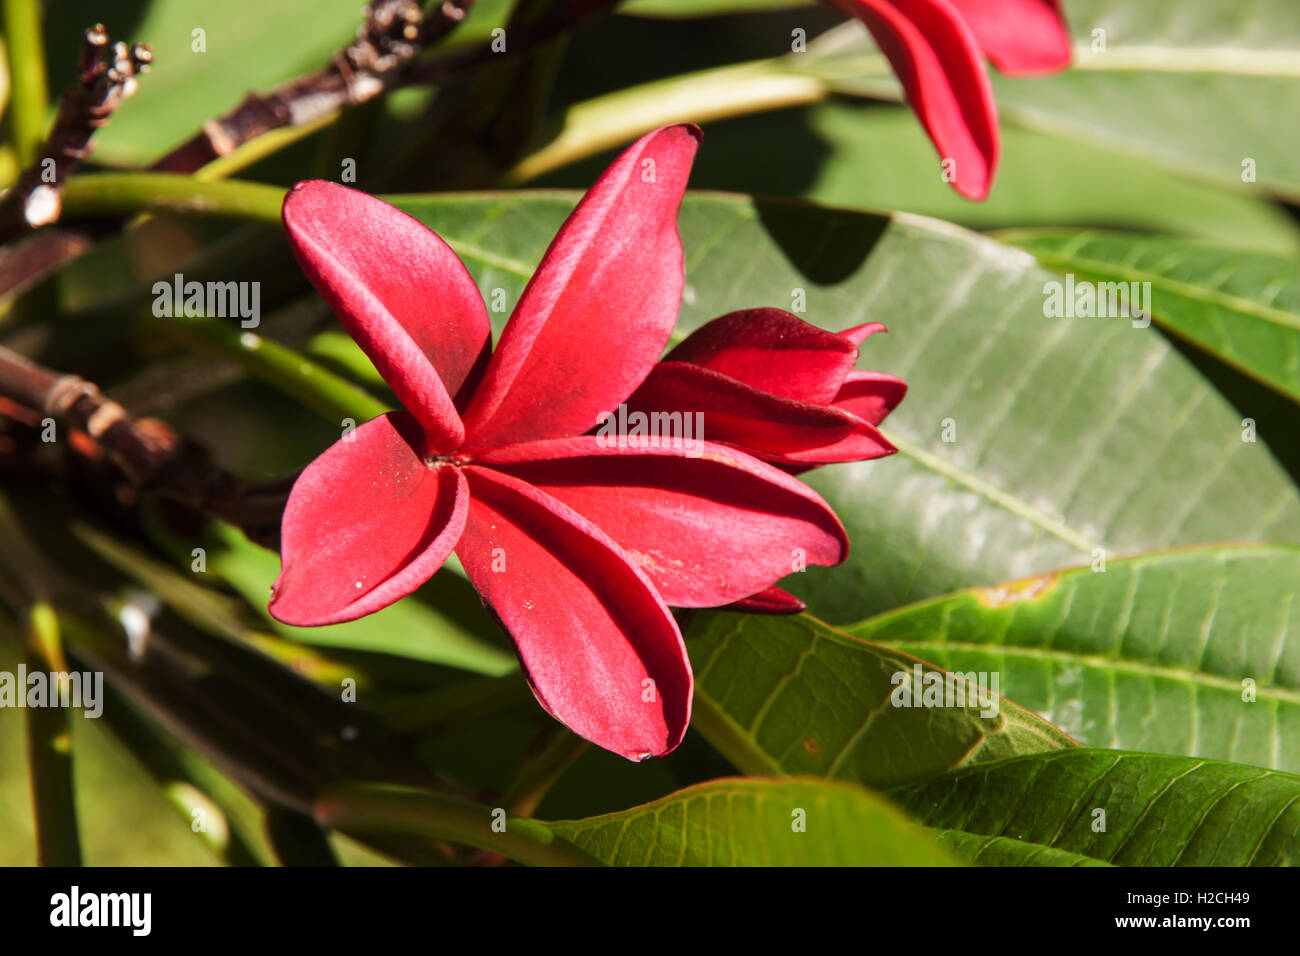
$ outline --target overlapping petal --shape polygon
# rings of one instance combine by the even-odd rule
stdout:
[[[878,425],[904,399],[908,385],[899,377],[872,371],[851,371],[846,377],[832,404],[852,414],[873,425]]]
[[[454,252],[432,231],[395,207],[359,191],[320,180],[300,183],[286,196],[282,214],[291,247],[301,267],[356,342],[365,351],[406,408],[421,422],[440,451],[454,450],[464,439],[463,426],[451,401],[478,363],[485,362],[491,334],[485,306],[474,282]]]
[[[711,369],[774,395],[824,405],[831,403],[846,375],[858,357],[857,345],[851,339],[822,329],[779,309],[759,308],[733,312],[710,321],[687,337],[665,357],[665,361],[684,362]]]
[[[459,539],[467,515],[468,491],[464,476],[454,467],[430,468],[425,461],[424,435],[414,417],[400,410],[372,419],[329,448],[305,469],[294,485],[283,516],[281,540],[282,571],[274,587],[269,612],[278,620],[291,625],[316,626],[351,620],[382,608],[417,589],[441,566]]]
[[[943,159],[953,161],[953,184],[959,193],[974,200],[987,197],[998,165],[1000,145],[997,114],[991,86],[977,38],[950,0],[829,0],[834,6],[865,24],[892,65],[917,116]]]
[[[705,435],[709,440],[738,446],[760,457],[809,463],[825,463],[860,460],[890,454],[896,450],[874,426],[841,409],[784,398],[760,390],[715,371],[680,362],[661,362],[627,402],[628,408],[652,413],[703,413]]]
[[[583,434],[595,425],[597,415],[616,406],[642,381],[668,341],[679,308],[684,276],[677,213],[700,136],[694,126],[673,126],[646,135],[622,154],[592,187],[557,234],[509,320],[465,418],[474,448],[494,447],[508,442]]]
[[[539,702],[559,720],[584,738],[633,760],[665,754],[678,746],[689,722],[693,682],[684,644],[668,608],[645,576],[603,531],[561,502],[515,477],[479,465],[466,468],[473,498],[457,554],[480,596],[515,642],[522,663]]]
[[[730,606],[732,610],[754,613],[777,614],[796,614],[806,610],[806,605],[802,600],[778,587],[770,586],[764,590],[737,601]]]
[[[808,565],[835,565],[845,558],[848,547],[845,531],[831,509],[811,488],[783,472],[737,450],[711,442],[658,439],[658,447],[629,447],[624,439],[584,436],[508,446],[481,456],[482,464],[528,482],[596,524],[639,566],[668,604],[684,607],[718,606],[739,600]]]
[[[1000,71],[1012,75],[1030,75],[1056,71],[1069,65],[1071,54],[1070,36],[1057,0],[947,0],[953,5],[974,34],[980,47],[988,58]]]

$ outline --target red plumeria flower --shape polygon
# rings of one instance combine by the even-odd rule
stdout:
[[[1007,75],[1033,75],[1064,69],[1070,62],[1070,38],[1057,0],[828,0],[835,8],[864,22],[894,69],[918,118],[943,158],[953,160],[953,187],[967,198],[984,199],[992,187],[1000,151],[998,119],[991,84],[983,63],[983,55]]]
[[[684,644],[668,606],[719,606],[759,591],[790,572],[793,552],[823,566],[840,562],[848,552],[844,529],[825,501],[791,475],[727,446],[709,443],[628,447],[586,434],[642,382],[667,344],[679,307],[685,274],[676,217],[700,135],[696,127],[675,126],[652,132],[627,149],[597,181],[559,231],[514,310],[494,352],[483,299],[463,264],[439,237],[411,217],[373,197],[323,181],[299,183],[286,198],[282,217],[300,266],[406,407],[364,423],[308,466],[293,487],[282,522],[282,565],[269,610],[282,623],[307,626],[342,622],[379,610],[413,591],[439,568],[454,549],[485,604],[512,638],[537,699],[552,715],[595,744],[635,760],[669,752],[680,742],[689,721],[693,683]]]
[[[687,337],[661,361],[627,402],[628,411],[702,413],[711,441],[732,445],[795,474],[827,463],[863,460],[890,454],[896,450],[875,427],[903,400],[907,387],[902,378],[878,372],[854,370],[861,343],[872,333],[885,330],[881,323],[868,323],[837,334],[823,330],[779,309],[767,308],[737,311],[713,320]],[[806,609],[802,601],[774,585],[734,603],[737,609],[763,613],[797,613]]]

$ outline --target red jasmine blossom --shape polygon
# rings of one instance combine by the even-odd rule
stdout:
[[[1057,0],[828,0],[833,6],[864,23],[892,65],[917,116],[942,157],[953,164],[950,171],[954,188],[969,199],[985,199],[993,183],[1000,150],[998,120],[991,84],[981,58],[985,56],[1002,72],[1009,75],[1032,75],[1064,69],[1070,61],[1070,38]]]
[[[381,609],[414,590],[435,572],[454,549],[485,604],[512,638],[537,699],[552,715],[589,740],[634,760],[670,752],[682,739],[691,711],[692,675],[681,636],[668,606],[719,606],[761,591],[792,570],[792,559],[825,566],[844,560],[848,544],[838,519],[819,496],[791,476],[732,447],[703,440],[690,455],[680,442],[632,448],[588,433],[644,380],[669,340],[685,277],[676,217],[700,135],[695,127],[675,126],[652,132],[622,154],[587,193],[553,240],[493,351],[485,306],[467,270],[440,237],[395,208],[357,191],[319,181],[298,184],[285,199],[283,217],[291,245],[306,274],[406,407],[363,424],[308,465],[294,486],[282,521],[282,568],[269,608],[280,622],[308,626],[344,622]]]

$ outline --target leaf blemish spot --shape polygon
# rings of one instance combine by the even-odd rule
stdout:
[[[992,587],[974,589],[974,594],[983,606],[991,608],[997,608],[1026,601],[1037,600],[1051,591],[1057,583],[1057,573],[1051,573]]]

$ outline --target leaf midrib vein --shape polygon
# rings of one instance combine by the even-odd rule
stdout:
[[[900,452],[933,471],[999,505],[1013,514],[1035,525],[1084,554],[1090,554],[1104,545],[1076,531],[1063,522],[1022,500],[999,489],[990,483],[940,457],[931,454],[891,430],[881,429],[882,433]]]

